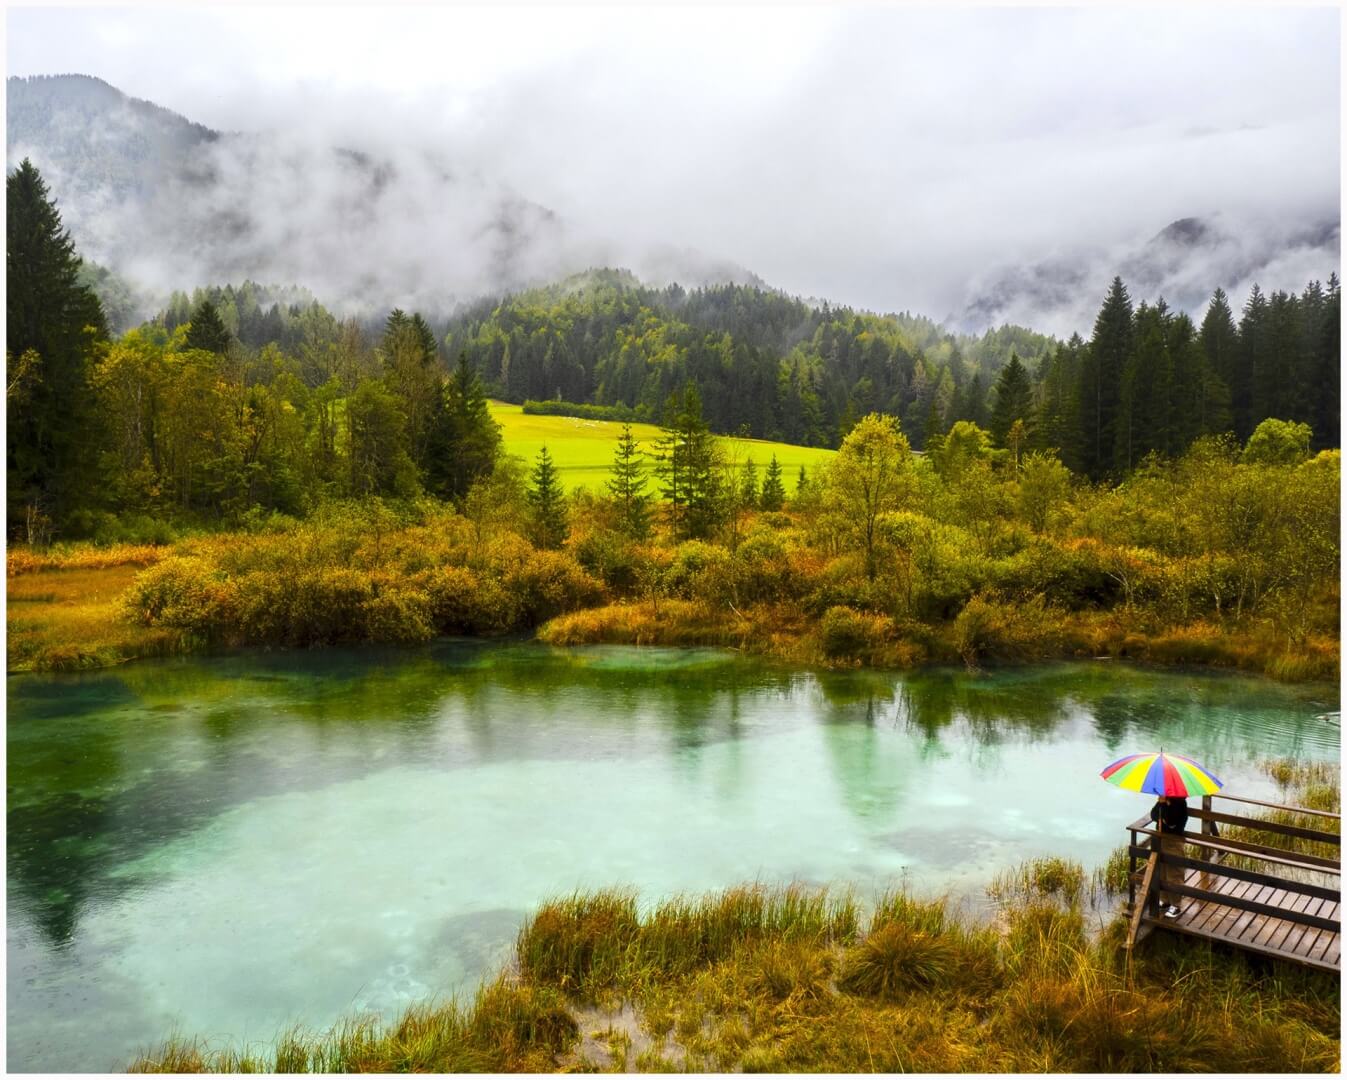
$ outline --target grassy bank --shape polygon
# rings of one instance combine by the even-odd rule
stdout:
[[[443,510],[404,519],[348,508],[267,532],[217,534],[186,539],[171,547],[78,545],[37,554],[19,548],[8,553],[8,671],[71,670],[107,666],[136,658],[250,645],[296,647],[343,643],[418,643],[441,634],[493,635],[535,630],[542,641],[558,645],[617,644],[733,647],[809,665],[908,668],[929,664],[993,665],[1070,658],[1115,658],[1158,665],[1226,668],[1292,681],[1337,679],[1339,640],[1325,628],[1290,638],[1268,618],[1182,620],[1164,611],[1141,606],[1075,610],[1038,588],[984,588],[922,617],[897,611],[881,599],[893,583],[867,583],[846,557],[824,560],[796,543],[789,515],[766,516],[734,551],[697,541],[676,545],[615,543],[598,532],[577,535],[567,551],[538,550],[520,535]],[[1331,627],[1336,599],[1323,599],[1314,625]]]
[[[945,902],[889,893],[864,917],[851,897],[789,888],[742,887],[703,897],[670,899],[643,912],[630,892],[610,890],[564,897],[545,903],[519,933],[514,966],[465,1003],[417,1006],[389,1024],[353,1019],[324,1034],[289,1031],[267,1054],[242,1053],[175,1038],[135,1062],[135,1071],[721,1071],[958,1072],[1129,1071],[1330,1072],[1339,1069],[1340,992],[1336,978],[1262,963],[1170,935],[1156,935],[1129,961],[1121,947],[1121,922],[1093,935],[1081,903],[1085,880],[1079,866],[1052,860],[1007,874],[998,887],[999,911],[994,923],[973,923]]]
[[[1066,659],[1117,659],[1160,666],[1216,668],[1249,672],[1291,682],[1337,679],[1339,668],[1339,641],[1327,635],[1312,635],[1291,647],[1269,624],[1226,627],[1205,620],[1177,626],[1134,616],[1129,618],[1116,613],[1071,613],[980,601],[951,622],[937,625],[896,619],[839,606],[815,620],[800,608],[750,605],[724,612],[704,603],[635,601],[612,604],[559,616],[539,628],[538,639],[552,644],[721,645],[813,665],[912,668],[930,664],[984,666]]]

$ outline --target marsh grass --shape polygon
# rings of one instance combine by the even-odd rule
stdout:
[[[892,891],[879,898],[862,933],[850,896],[750,885],[700,897],[666,900],[643,912],[633,893],[617,889],[567,895],[544,904],[519,934],[516,973],[481,987],[472,1003],[415,1007],[393,1022],[351,1021],[321,1036],[288,1031],[269,1058],[245,1057],[178,1039],[138,1060],[138,1071],[596,1071],[1065,1071],[1336,1071],[1339,1064],[1340,987],[1334,978],[1213,949],[1205,942],[1159,934],[1129,958],[1122,952],[1120,922],[1091,934],[1078,902],[1084,874],[1045,864],[1007,874],[999,927],[970,920],[945,902]],[[603,1025],[587,1000],[605,995],[621,1021]],[[583,1038],[576,1017],[595,1030]]]
[[[186,650],[185,635],[172,628],[136,626],[124,618],[120,600],[143,565],[132,561],[112,565],[28,568],[7,579],[7,670],[12,671],[73,671],[111,666],[133,658],[171,655]]]

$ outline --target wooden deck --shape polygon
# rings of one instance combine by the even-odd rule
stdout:
[[[1129,945],[1156,930],[1167,930],[1219,941],[1229,946],[1315,968],[1340,972],[1340,860],[1323,856],[1324,845],[1340,846],[1339,834],[1213,810],[1210,797],[1189,814],[1201,821],[1201,833],[1185,832],[1185,857],[1179,858],[1159,851],[1153,824],[1147,817],[1128,826],[1132,835],[1129,909],[1132,915]],[[1217,825],[1247,826],[1278,835],[1278,847],[1218,836]],[[1294,807],[1274,807],[1311,817],[1337,820],[1337,815]],[[1163,918],[1162,891],[1180,910],[1176,918]],[[1167,865],[1182,868],[1182,884],[1162,880]],[[1236,802],[1271,805],[1229,796],[1215,796]],[[1304,850],[1311,843],[1318,845],[1319,854]]]

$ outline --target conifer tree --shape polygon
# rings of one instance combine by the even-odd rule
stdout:
[[[442,406],[436,412],[437,422],[431,441],[427,473],[430,489],[445,498],[458,500],[464,497],[475,481],[490,474],[499,455],[502,441],[499,425],[492,418],[481,381],[465,352],[460,352],[457,368],[443,386]]]
[[[744,461],[740,468],[740,474],[738,480],[738,501],[741,506],[749,508],[756,506],[759,498],[755,464],[751,457]]]
[[[1115,277],[1095,322],[1092,338],[1082,357],[1078,395],[1081,436],[1081,463],[1086,474],[1097,479],[1108,473],[1113,463],[1122,375],[1131,354],[1134,334],[1132,305],[1127,290],[1120,277]]]
[[[1079,409],[1075,394],[1078,380],[1078,360],[1084,345],[1078,335],[1073,334],[1068,342],[1058,345],[1048,361],[1042,384],[1042,392],[1030,436],[1030,444],[1039,450],[1056,452],[1064,465],[1074,469],[1079,469]]]
[[[795,492],[797,498],[806,492],[809,486],[809,479],[807,473],[806,467],[802,464],[799,468],[797,476]]]
[[[527,494],[531,512],[531,532],[534,543],[543,549],[555,549],[560,547],[569,535],[569,529],[566,497],[560,483],[557,471],[547,447],[543,444],[532,474],[532,485]]]
[[[671,524],[676,536],[681,539],[706,537],[716,520],[720,490],[716,470],[716,452],[711,434],[702,414],[701,396],[695,383],[689,381],[681,393],[674,393],[666,405],[666,419],[662,437],[656,445],[656,472],[663,482],[662,492],[668,504]]]
[[[1222,289],[1216,288],[1203,318],[1199,334],[1199,341],[1208,369],[1219,378],[1233,399],[1239,379],[1239,367],[1240,363],[1238,334],[1227,296]]]
[[[49,518],[59,526],[92,490],[98,418],[89,379],[91,362],[108,332],[99,300],[77,281],[82,262],[37,169],[26,158],[7,179],[7,434],[8,524],[12,534],[24,535],[30,523]]]
[[[1167,342],[1169,312],[1162,299],[1155,307],[1141,303],[1134,316],[1134,346],[1125,363],[1115,427],[1114,471],[1121,475],[1129,471],[1150,451],[1169,452],[1172,443],[1173,369]]]
[[[1008,362],[1001,372],[994,389],[996,400],[991,419],[991,431],[996,446],[1006,449],[1008,435],[1016,420],[1027,421],[1032,419],[1032,390],[1027,371],[1013,350]]]
[[[224,354],[228,349],[231,337],[215,305],[208,298],[204,298],[192,314],[186,340],[187,347],[195,349],[199,349],[217,354]]]
[[[765,511],[780,511],[784,505],[785,491],[782,479],[782,469],[774,453],[765,471],[760,498],[760,508]],[[803,466],[801,466],[801,482],[803,482]]]
[[[1244,307],[1238,329],[1238,345],[1235,379],[1231,386],[1233,418],[1237,437],[1242,441],[1246,440],[1260,421],[1269,415],[1259,395],[1267,386],[1267,372],[1274,367],[1268,321],[1268,301],[1256,283]]]
[[[648,538],[650,531],[650,506],[651,496],[646,490],[647,481],[638,444],[632,433],[630,424],[625,424],[619,437],[607,487],[616,505],[620,530],[631,538],[642,541]]]

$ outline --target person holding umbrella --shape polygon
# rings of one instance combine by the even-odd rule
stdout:
[[[1161,850],[1164,855],[1179,858],[1184,856],[1184,845],[1182,835],[1186,828],[1189,815],[1186,799],[1181,797],[1160,795],[1150,810],[1151,819],[1157,822]],[[1162,865],[1162,883],[1167,884],[1182,884],[1184,876],[1183,867],[1165,861]],[[1176,918],[1180,912],[1176,902],[1178,897],[1162,887],[1160,892],[1161,902],[1167,905],[1164,916],[1168,918]]]
[[[1186,800],[1189,795],[1211,795],[1222,787],[1223,783],[1190,758],[1162,752],[1131,754],[1117,760],[1101,771],[1101,777],[1126,790],[1155,794],[1159,798],[1150,811],[1150,818],[1157,822],[1162,859],[1182,858],[1185,850],[1183,836],[1189,816]],[[1167,905],[1164,916],[1172,919],[1178,917],[1177,895],[1164,889],[1163,885],[1182,885],[1185,876],[1183,868],[1165,860],[1162,864],[1161,902]]]

